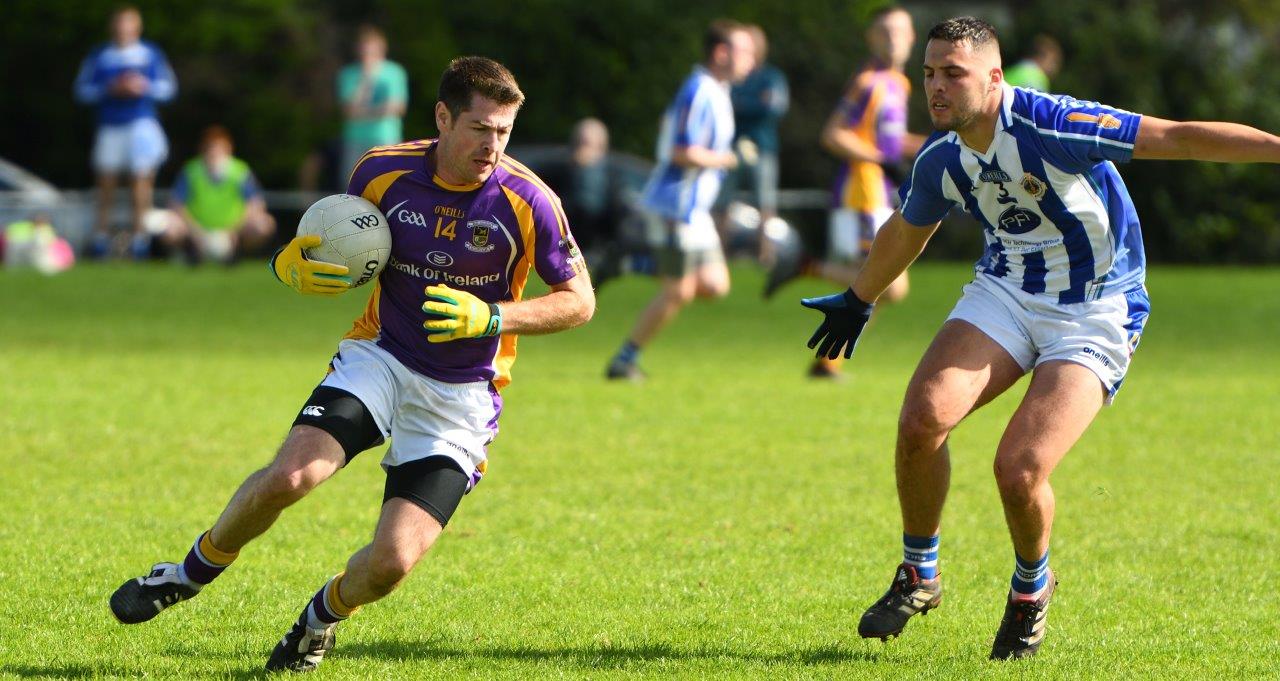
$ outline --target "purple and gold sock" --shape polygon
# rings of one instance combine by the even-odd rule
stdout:
[[[225,552],[215,547],[210,538],[211,532],[205,532],[197,539],[179,567],[178,573],[181,580],[187,585],[197,591],[218,577],[238,556],[238,552],[232,553]]]
[[[359,606],[348,606],[340,599],[340,584],[346,572],[342,572],[332,578],[315,594],[306,608],[307,626],[313,629],[323,629],[330,625],[348,618],[357,610]]]

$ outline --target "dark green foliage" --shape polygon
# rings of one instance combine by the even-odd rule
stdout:
[[[284,2],[273,0],[184,3],[139,1],[148,37],[166,49],[180,78],[179,100],[162,111],[174,153],[159,180],[167,185],[179,160],[192,153],[201,127],[219,121],[236,133],[240,151],[270,188],[292,188],[302,157],[341,129],[333,97],[333,74],[348,57],[354,28],[363,21],[378,24],[390,35],[391,55],[410,72],[411,99],[405,133],[412,137],[433,136],[432,109],[439,72],[452,56],[478,53],[500,59],[516,73],[528,97],[516,134],[517,143],[561,141],[577,118],[593,114],[610,124],[615,147],[645,156],[651,155],[660,112],[699,53],[702,28],[721,15],[763,24],[771,40],[771,59],[789,75],[794,104],[783,126],[783,184],[789,187],[826,186],[836,165],[817,148],[818,131],[865,52],[863,22],[876,0],[598,0],[528,0],[518,3],[444,3],[437,0]],[[1231,120],[1280,131],[1280,114],[1271,103],[1280,88],[1278,3],[1267,0],[1231,0],[1213,3],[1136,0],[1111,4],[1029,0],[987,16],[1000,29],[1008,61],[1040,31],[1055,33],[1066,50],[1066,69],[1054,80],[1054,89],[1164,118]],[[71,100],[71,82],[89,46],[102,40],[112,0],[9,0],[0,30],[4,69],[0,69],[0,128],[8,132],[0,153],[63,186],[87,186],[93,115]],[[1275,168],[1147,162],[1122,169],[1138,208],[1151,257],[1162,260],[1260,262],[1280,260]],[[930,4],[914,9],[920,36],[941,17],[973,8]],[[932,254],[973,257],[971,239],[943,239]],[[927,121],[918,92],[913,103],[912,128],[925,132]],[[907,73],[917,80],[921,43]]]

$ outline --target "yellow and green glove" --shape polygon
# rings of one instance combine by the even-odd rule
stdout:
[[[446,285],[433,285],[425,288],[427,299],[422,308],[430,317],[422,324],[428,333],[428,341],[435,343],[451,341],[458,339],[496,336],[501,333],[502,324],[499,306],[487,303],[470,293],[452,288]]]
[[[323,239],[318,235],[297,236],[274,255],[270,262],[270,266],[277,279],[300,293],[331,296],[341,293],[349,289],[352,281],[347,267],[308,259],[302,250],[320,245]]]

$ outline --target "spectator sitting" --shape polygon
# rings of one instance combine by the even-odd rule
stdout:
[[[593,282],[597,285],[617,274],[621,252],[618,246],[618,226],[629,210],[623,195],[623,182],[609,160],[609,132],[603,122],[594,118],[585,118],[576,123],[572,131],[567,161],[547,168],[544,177],[561,199],[565,213],[590,266]],[[607,262],[610,273],[599,271]]]
[[[172,192],[173,211],[179,219],[170,219],[162,237],[171,249],[183,249],[193,263],[205,258],[229,264],[240,255],[249,253],[275,234],[275,221],[267,211],[260,187],[246,163],[232,155],[233,141],[227,130],[217,125],[206,128],[202,136],[200,156],[189,161],[181,169]]]

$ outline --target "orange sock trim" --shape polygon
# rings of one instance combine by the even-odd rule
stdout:
[[[226,566],[231,564],[238,556],[239,552],[229,553],[216,548],[211,541],[211,530],[205,532],[201,537],[199,541],[199,550],[203,557],[220,566]]]
[[[342,601],[340,593],[340,585],[342,580],[345,575],[345,571],[335,576],[330,582],[329,586],[326,590],[326,604],[333,613],[341,617],[345,618],[349,617],[359,609],[359,606],[349,606]]]

